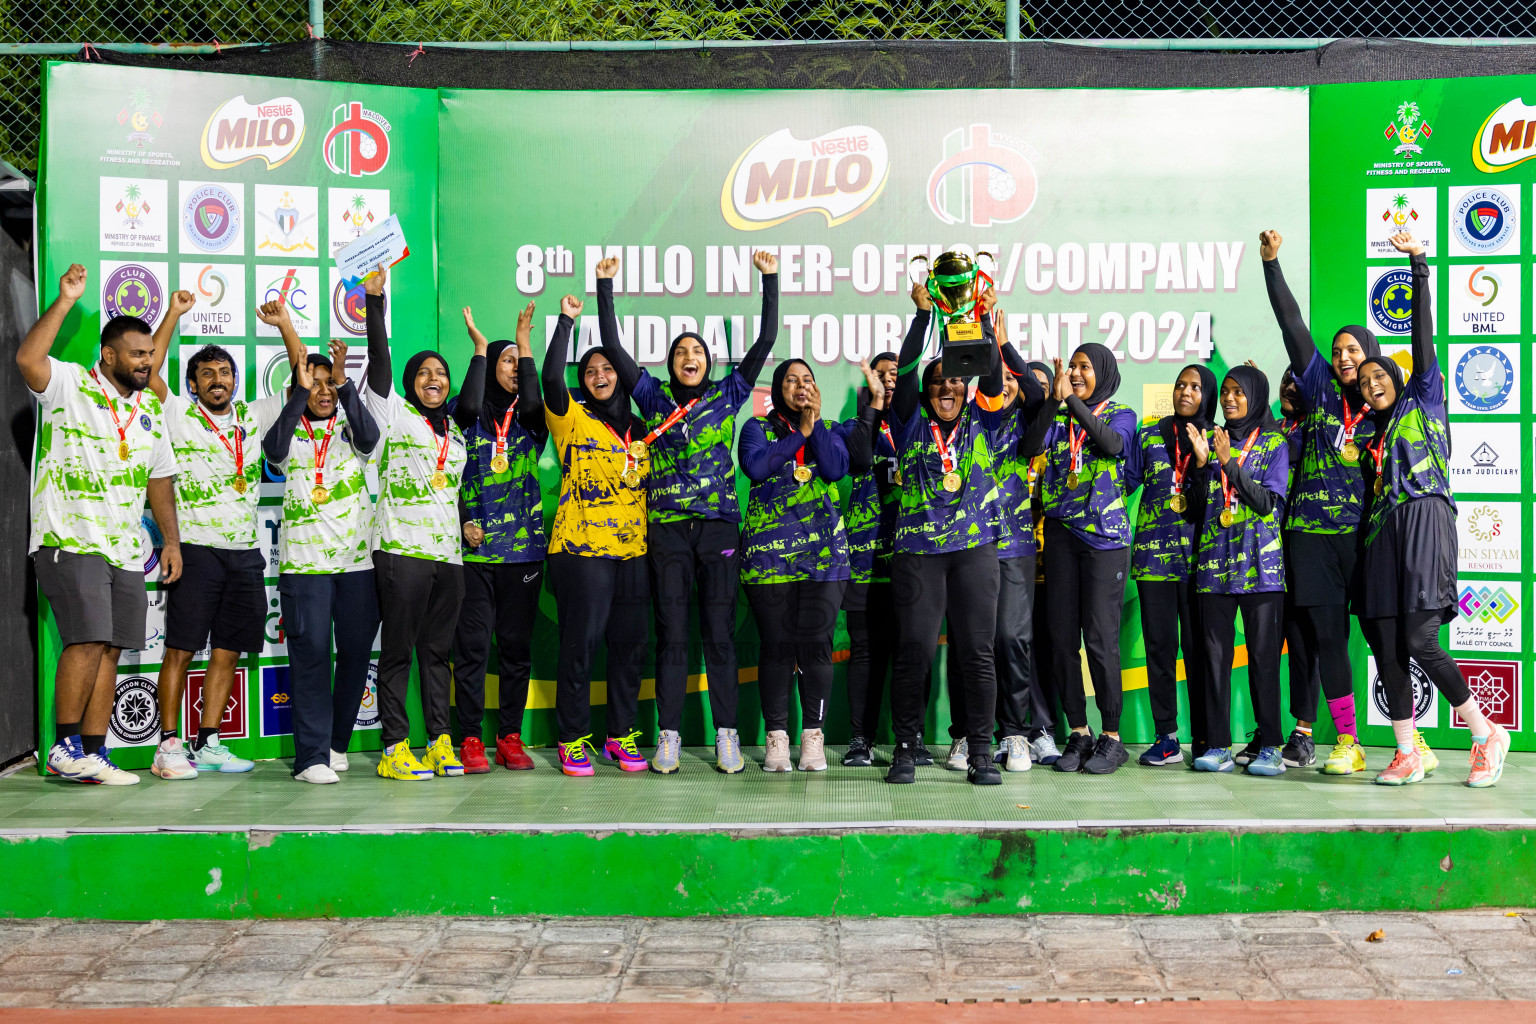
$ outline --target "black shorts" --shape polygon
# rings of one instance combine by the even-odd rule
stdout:
[[[1390,510],[1374,540],[1365,549],[1363,559],[1363,586],[1357,614],[1367,618],[1384,618],[1425,611],[1442,612],[1442,623],[1451,620],[1457,599],[1457,547],[1454,512],[1448,502],[1436,497],[1413,499]]]
[[[33,556],[40,587],[49,603],[64,646],[85,643],[105,643],[118,649],[139,650],[144,647],[148,601],[142,571],[122,569],[108,562],[102,555],[72,552],[55,547],[40,547]]]
[[[1283,534],[1287,587],[1293,606],[1299,608],[1353,604],[1360,591],[1360,531],[1354,530],[1339,534],[1324,534],[1287,530]]]
[[[264,580],[265,558],[262,550],[232,550],[182,543],[181,548],[183,567],[181,578],[167,589],[166,616],[167,647],[195,653],[207,646],[217,649],[246,653],[259,653],[263,645],[268,604]]]

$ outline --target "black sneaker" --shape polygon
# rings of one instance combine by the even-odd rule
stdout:
[[[1102,775],[1110,774],[1128,761],[1128,753],[1120,740],[1114,737],[1102,734],[1098,738],[1091,756],[1084,762],[1082,770],[1088,773]]]
[[[1250,736],[1248,744],[1234,755],[1234,762],[1241,767],[1245,767],[1250,763],[1258,758],[1263,746],[1259,739],[1257,729]]]
[[[913,749],[914,763],[918,766],[932,766],[934,763],[934,758],[931,752],[922,740],[918,740]]]
[[[1294,729],[1282,751],[1282,762],[1289,767],[1308,767],[1314,765],[1316,761],[1315,744],[1311,735]]]
[[[1077,772],[1093,748],[1094,737],[1091,731],[1087,733],[1071,733],[1065,749],[1053,766],[1056,771],[1067,772]]]
[[[1000,785],[1002,781],[1000,770],[994,763],[990,754],[982,753],[972,753],[969,758],[967,772],[967,781],[974,785]]]
[[[916,764],[913,745],[906,743],[897,743],[891,764],[885,777],[886,783],[899,784],[910,784],[915,782],[915,770]]]
[[[872,766],[871,748],[868,740],[861,736],[852,736],[841,759],[842,766],[857,767],[867,767]]]

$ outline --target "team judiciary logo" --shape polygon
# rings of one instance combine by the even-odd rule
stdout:
[[[1012,223],[1024,217],[1034,205],[1037,192],[1037,175],[1032,164],[1019,147],[991,129],[990,124],[974,124],[948,133],[943,142],[944,157],[931,171],[925,190],[930,211],[945,224],[965,224],[984,228],[996,223]]]
[[[241,95],[227,101],[217,108],[206,123],[201,145],[203,162],[211,168],[225,169],[256,159],[264,160],[268,171],[289,161],[301,146],[305,131],[304,113],[301,104],[291,97],[279,97],[263,103],[251,104]]]
[[[341,104],[334,108],[332,126],[324,139],[323,152],[327,166],[334,173],[356,177],[380,173],[387,165],[390,153],[389,134],[392,126],[383,116],[355,101]]]
[[[1520,97],[1508,101],[1491,113],[1477,132],[1473,144],[1474,165],[1483,172],[1494,173],[1507,170],[1536,157],[1536,106],[1528,106]]]
[[[804,141],[785,128],[757,140],[740,155],[727,176],[721,194],[721,212],[728,224],[740,230],[757,230],[777,225],[802,214],[820,212],[831,227],[848,221],[870,207],[883,191],[890,171],[888,148],[882,135],[871,127],[856,124]]]

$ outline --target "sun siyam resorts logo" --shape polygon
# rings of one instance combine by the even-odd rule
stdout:
[[[890,167],[887,144],[879,132],[869,126],[853,125],[807,140],[798,139],[789,129],[782,129],[756,141],[736,160],[721,190],[721,212],[727,223],[740,230],[757,230],[777,225],[802,214],[820,213],[830,227],[846,222],[869,208],[884,190]]]

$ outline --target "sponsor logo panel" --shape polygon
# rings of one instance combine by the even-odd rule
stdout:
[[[101,314],[104,321],[120,316],[135,316],[156,327],[164,309],[168,292],[168,264],[161,262],[138,262],[102,261],[100,265],[101,297]]]
[[[1472,576],[1482,573],[1522,574],[1522,549],[1523,505],[1518,502],[1494,501],[1461,501],[1459,505],[1456,523],[1458,551],[1458,575]]]
[[[332,112],[332,121],[323,143],[324,160],[331,172],[355,177],[375,175],[384,170],[390,158],[390,123],[380,114],[354,100],[335,106]]]
[[[179,268],[180,288],[191,293],[197,301],[193,308],[181,317],[179,331],[180,335],[216,338],[243,337],[247,334],[246,271],[244,264],[182,263]],[[243,367],[236,366],[237,376]]]
[[[1402,231],[1410,231],[1426,247],[1426,257],[1436,256],[1437,234],[1437,190],[1433,187],[1410,188],[1382,188],[1366,190],[1366,214],[1365,227],[1367,258],[1403,259],[1403,255],[1390,244],[1389,236]]]
[[[725,180],[721,194],[721,214],[729,225],[740,230],[760,230],[804,214],[820,213],[829,227],[848,221],[870,207],[883,191],[890,173],[890,160],[886,142],[880,132],[866,125],[850,125],[811,139],[800,139],[789,129],[780,129],[754,142],[739,156]]]
[[[260,729],[262,737],[277,737],[292,735],[292,703],[289,687],[289,668],[285,666],[271,666],[261,668],[261,722]]]
[[[1477,263],[1446,268],[1450,298],[1449,333],[1456,336],[1481,335],[1516,335],[1522,332],[1521,300],[1522,284],[1522,266],[1511,263]]]
[[[330,266],[329,271],[329,288],[332,334],[339,337],[366,338],[366,316],[364,284],[360,281],[349,289],[335,266]],[[391,304],[386,304],[385,313],[386,330],[392,326]],[[351,361],[349,350],[349,366]]]
[[[1460,587],[1454,617],[1449,625],[1449,647],[1460,650],[1521,652],[1523,648],[1523,632],[1521,610],[1525,589],[1523,582],[1505,582],[1471,579],[1458,580]]]
[[[320,244],[319,221],[319,189],[314,186],[287,186],[256,184],[254,188],[253,220],[254,226],[254,252],[256,256],[283,259],[318,257]]]
[[[1514,98],[1504,103],[1489,114],[1474,137],[1472,154],[1475,167],[1486,173],[1495,173],[1507,170],[1536,157],[1536,106],[1529,106],[1520,98]]]
[[[292,263],[258,264],[255,268],[255,292],[252,305],[257,306],[273,301],[283,301],[287,306],[295,332],[301,337],[320,337],[324,298],[319,289],[319,271],[317,266]],[[259,337],[281,338],[280,331],[256,318],[255,335]]]
[[[361,699],[355,722],[355,729],[381,729],[378,690],[378,664],[376,659],[370,663],[365,690]]]
[[[1450,256],[1472,256],[1519,255],[1521,251],[1519,223],[1520,187],[1469,186],[1448,189],[1449,251]]]
[[[247,668],[238,666],[234,673],[234,680],[219,723],[220,740],[249,738],[247,714]],[[189,740],[196,738],[204,706],[203,689],[206,677],[206,670],[194,670],[187,673],[183,702],[181,730],[184,738]]]
[[[166,253],[168,249],[168,190],[166,181],[146,178],[101,177],[100,184],[99,233],[101,250],[112,252],[143,252]]]
[[[1022,142],[993,131],[989,124],[981,123],[957,129],[943,139],[944,158],[930,170],[925,192],[930,211],[945,224],[963,224],[984,229],[998,223],[1011,223],[1022,219],[1032,209],[1037,195],[1038,177]]]
[[[257,103],[251,103],[242,95],[226,101],[214,110],[206,123],[201,142],[202,161],[210,168],[226,169],[260,158],[268,171],[289,161],[302,145],[305,133],[305,119],[302,105],[291,97],[283,96]]]
[[[390,215],[390,193],[388,189],[344,188],[328,188],[327,193],[327,205],[326,230],[329,241],[329,255],[334,259],[341,248],[363,236]]]
[[[1519,413],[1523,404],[1519,394],[1521,355],[1519,345],[1452,345],[1448,347],[1450,369],[1450,411],[1456,413]]]
[[[1366,270],[1367,322],[1376,332],[1390,335],[1409,336],[1412,326],[1412,273],[1408,267],[1371,267]],[[1430,271],[1431,295],[1437,294],[1438,268],[1431,266]]]
[[[244,256],[243,184],[237,183],[183,181],[179,183],[181,229],[179,252],[190,255],[219,254],[230,256]]]
[[[1439,722],[1439,710],[1436,692],[1432,682],[1417,661],[1410,659],[1409,667],[1413,690],[1413,712],[1415,727],[1422,729],[1438,727]],[[1378,670],[1374,656],[1368,656],[1368,677],[1370,681],[1370,692],[1367,707],[1367,722],[1371,725],[1390,726],[1392,721],[1384,685]]]
[[[1520,674],[1520,663],[1511,661],[1457,660],[1457,665],[1483,712],[1491,722],[1517,733],[1522,727],[1522,717]],[[1452,710],[1450,726],[1464,730],[1468,727],[1460,715]]]
[[[1453,493],[1521,493],[1523,489],[1521,477],[1521,429],[1519,424],[1464,421],[1454,425],[1454,444],[1448,468]]]

